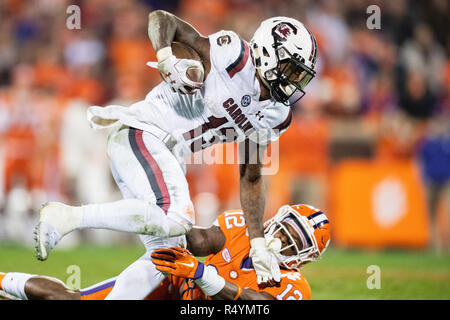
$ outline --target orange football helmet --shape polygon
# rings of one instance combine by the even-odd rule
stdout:
[[[266,238],[270,239],[275,238],[276,233],[281,232],[289,237],[289,244],[280,247],[275,253],[278,258],[281,265],[288,269],[297,269],[304,264],[319,259],[329,245],[330,239],[330,225],[327,216],[320,210],[309,205],[301,204],[296,205],[288,205],[282,206],[274,217],[264,223]],[[296,252],[292,255],[283,255],[282,252],[290,248]],[[295,230],[296,236],[289,230]],[[291,226],[288,229],[287,225]]]

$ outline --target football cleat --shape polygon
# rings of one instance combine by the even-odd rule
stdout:
[[[78,228],[80,224],[81,216],[77,210],[81,210],[81,208],[73,207],[57,202],[48,202],[40,209],[40,218],[34,232],[34,237],[36,245],[35,247],[37,259],[44,262],[48,257],[50,252],[58,243],[64,235]]]

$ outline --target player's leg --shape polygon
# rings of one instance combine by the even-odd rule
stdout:
[[[79,291],[70,289],[61,281],[55,278],[35,275],[31,274],[15,272],[8,273],[0,273],[0,289],[9,294],[21,300],[80,300],[81,296]]]
[[[167,299],[169,286],[164,285],[166,277],[161,274],[150,260],[151,253],[154,248],[158,248],[169,247],[175,245],[183,246],[185,241],[185,237],[173,238],[162,238],[153,236],[141,235],[140,238],[146,248],[147,252],[137,261],[131,265],[120,274],[115,283],[112,292],[108,295],[107,299]],[[111,163],[111,172],[117,185],[125,199],[134,197],[140,192],[135,190],[134,192],[130,189],[119,172],[114,163]],[[128,175],[123,173],[125,177]]]
[[[134,195],[134,199],[126,199],[114,202],[73,207],[58,203],[50,203],[41,210],[41,217],[36,231],[38,259],[46,260],[49,250],[54,247],[63,235],[76,229],[91,228],[98,228],[162,236],[175,236],[186,233],[193,224],[193,206],[190,200],[188,187],[184,172],[175,157],[166,147],[164,143],[150,134],[130,128],[120,130],[110,136],[108,143],[108,151],[112,164],[117,170],[120,177]]]
[[[161,239],[161,238],[150,236],[142,236],[141,239],[148,250],[143,256],[128,267],[118,276],[111,292],[106,298],[106,300],[123,300],[127,299],[132,300],[140,300],[144,299],[160,287],[161,282],[168,277],[156,269],[151,259],[151,253],[156,249],[161,248],[165,248],[173,246],[183,246],[185,242],[185,236]]]
[[[174,245],[184,245],[180,242],[185,240],[184,236],[179,242],[173,238],[166,240],[158,237],[142,235],[139,237],[148,251],[137,261],[131,265],[121,273],[114,284],[114,288],[106,299],[164,299],[167,295],[169,286],[165,285],[167,277],[164,277],[155,267],[149,258],[151,255],[152,248],[157,248]],[[136,195],[128,186],[113,163],[111,163],[111,173],[124,198],[130,198]]]
[[[120,209],[111,211],[108,204],[93,205],[84,206],[82,226],[86,228],[91,227],[103,228],[105,224],[110,227],[124,229],[116,223],[113,227],[108,221],[112,216],[126,220],[128,225],[138,233],[159,236],[176,236],[184,234],[191,228],[194,219],[193,206],[190,198],[188,184],[183,170],[180,164],[164,143],[149,133],[130,128],[121,130],[116,134],[111,136],[108,143],[108,153],[116,173],[114,177],[125,185],[133,196],[133,202],[124,202]]]
[[[116,278],[110,293],[107,295],[106,300],[131,300],[154,299],[159,299],[169,294],[166,289],[169,287],[161,285],[167,276],[158,271],[151,260],[151,252],[158,248],[165,248],[175,246],[185,246],[186,241],[184,236],[168,238],[163,239],[158,237],[150,236],[141,236],[141,239],[148,250],[142,257],[129,266]]]

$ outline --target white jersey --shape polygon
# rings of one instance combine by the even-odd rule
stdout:
[[[217,143],[236,141],[257,133],[260,143],[268,143],[277,139],[282,132],[288,128],[292,118],[292,112],[290,108],[280,103],[269,100],[259,101],[260,95],[260,89],[248,44],[233,31],[221,31],[209,36],[211,69],[202,88],[191,95],[186,94],[174,93],[168,84],[163,82],[150,91],[144,100],[134,104],[125,110],[115,109],[112,113],[105,110],[94,110],[95,116],[106,119],[118,118],[121,123],[146,131],[149,125],[157,127],[168,133],[172,133],[179,138],[183,137],[187,147],[185,152],[195,152]],[[94,127],[99,126],[100,121],[95,121],[91,113],[90,120]]]

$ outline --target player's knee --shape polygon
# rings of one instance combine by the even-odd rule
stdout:
[[[184,235],[192,229],[193,224],[190,222],[184,222],[172,221],[174,222],[170,223],[169,230],[169,235],[170,237],[174,237]]]
[[[192,203],[188,203],[187,205],[176,208],[169,210],[167,214],[169,222],[170,222],[169,227],[169,233],[170,237],[183,235],[191,230],[195,222],[194,217],[194,212],[193,208]]]
[[[146,214],[142,215],[140,214],[136,214],[131,217],[136,225],[139,226],[138,234],[152,235],[162,237],[171,237],[184,235],[191,229],[194,223],[194,212],[192,203],[189,201],[186,205],[172,203],[166,212],[164,210],[152,203],[147,203]]]

